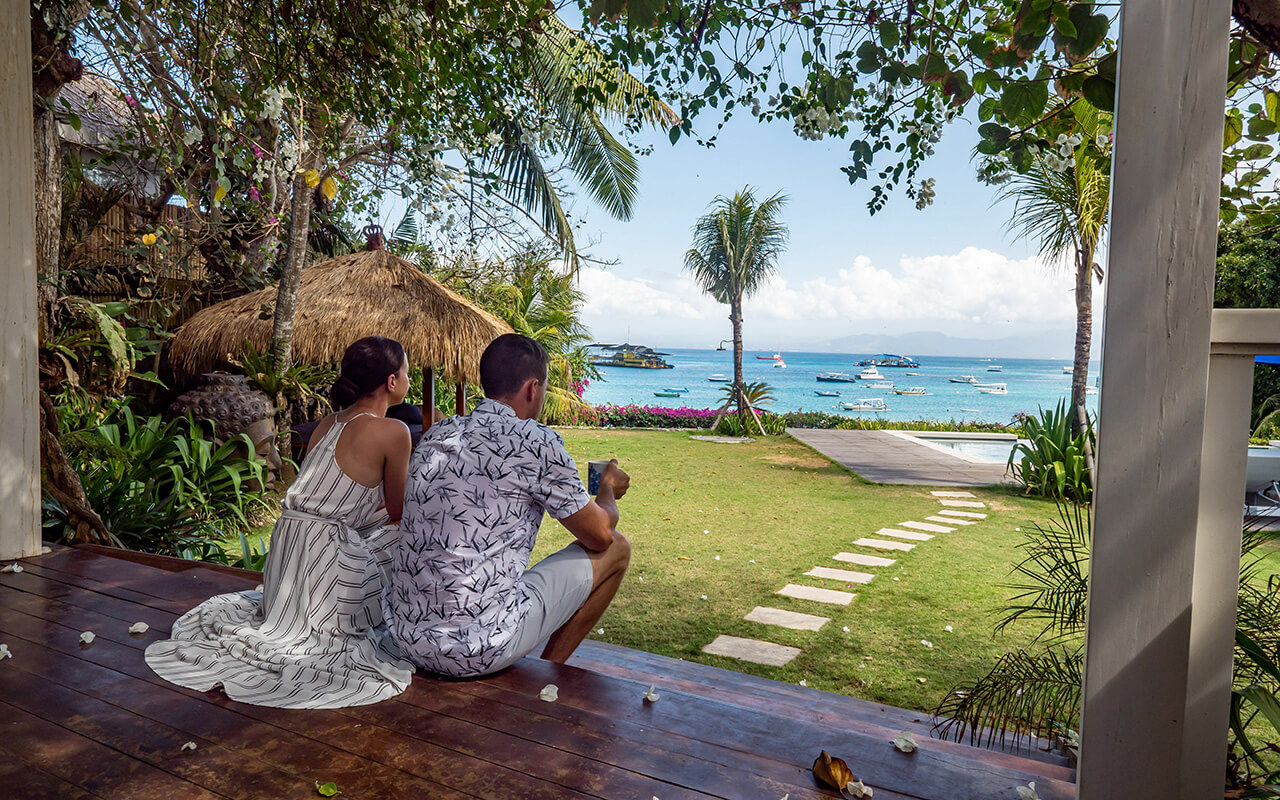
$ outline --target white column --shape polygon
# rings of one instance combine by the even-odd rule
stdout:
[[[1196,537],[1204,428],[1230,5],[1229,0],[1125,0],[1122,4],[1111,227],[1103,361],[1083,707],[1079,797],[1089,800],[1190,796],[1183,793],[1181,763],[1190,739],[1214,740],[1224,753],[1221,731],[1192,729],[1186,718]]]
[[[36,349],[36,319],[34,217],[33,100],[30,39],[30,4],[25,0],[0,0],[0,560],[36,554],[40,549],[40,489]]]

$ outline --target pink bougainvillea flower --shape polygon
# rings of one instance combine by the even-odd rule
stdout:
[[[249,188],[248,195],[252,201],[257,202],[260,200],[260,192],[256,186],[252,186]]]

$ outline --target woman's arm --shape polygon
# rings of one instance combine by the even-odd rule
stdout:
[[[408,428],[402,422],[391,420],[396,424],[384,426],[387,432],[385,438],[383,476],[384,506],[391,522],[399,522],[402,516],[404,492],[407,480],[410,456],[412,452],[412,440]]]

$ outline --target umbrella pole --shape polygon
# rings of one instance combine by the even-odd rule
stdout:
[[[423,401],[421,407],[423,417],[422,430],[425,433],[433,423],[433,418],[435,387],[434,367],[426,367],[423,371]]]
[[[466,408],[466,381],[459,381],[456,386],[456,395],[455,412],[458,416],[465,414]]]

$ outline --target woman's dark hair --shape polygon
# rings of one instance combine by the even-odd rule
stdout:
[[[360,339],[347,348],[342,359],[340,376],[329,391],[333,405],[337,408],[345,408],[360,398],[370,394],[383,385],[389,375],[397,373],[405,362],[405,350],[399,342],[385,337],[373,336]]]
[[[505,397],[517,390],[530,378],[546,379],[549,357],[542,345],[530,337],[514,333],[499,335],[488,346],[482,355],[479,366],[482,387],[486,397],[491,398]]]

